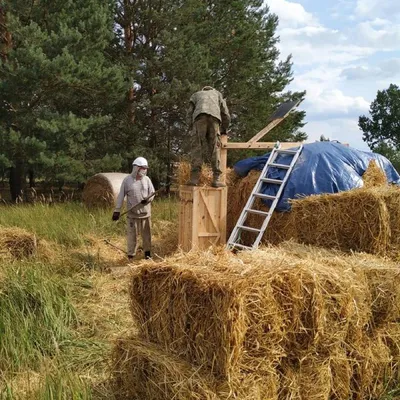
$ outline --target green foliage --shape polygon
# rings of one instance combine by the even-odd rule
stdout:
[[[107,57],[106,51],[113,36],[112,8],[101,0],[77,1],[41,1],[30,3],[16,1],[5,5],[7,16],[6,29],[11,33],[12,43],[7,55],[0,65],[0,95],[4,105],[0,112],[0,168],[16,167],[19,161],[22,165],[20,180],[27,170],[34,170],[36,175],[52,181],[61,180],[83,181],[93,171],[92,164],[101,169],[102,161],[110,148],[110,138],[103,133],[112,123],[111,110],[120,100],[123,95],[123,76],[121,68]],[[110,160],[115,169],[121,166],[121,156],[109,153],[105,167],[110,168]]]
[[[185,115],[190,95],[205,85],[212,85],[225,94],[232,116],[232,129],[238,141],[247,140],[268,124],[268,118],[280,102],[290,99],[303,99],[304,93],[283,92],[292,79],[290,58],[280,62],[277,47],[278,38],[275,34],[278,22],[277,18],[258,0],[223,1],[210,3],[193,0],[184,1],[169,0],[161,2],[125,2],[117,7],[118,40],[116,45],[118,54],[126,54],[120,58],[130,71],[131,87],[134,92],[133,102],[127,105],[133,115],[134,124],[130,131],[125,129],[125,138],[121,137],[126,153],[126,158],[137,156],[144,148],[151,161],[152,177],[155,181],[165,179],[165,175],[170,172],[171,161],[184,153],[188,135]],[[269,140],[291,141],[304,139],[307,135],[298,131],[303,125],[304,112],[295,112],[269,136]]]
[[[68,297],[64,284],[51,276],[44,266],[39,264],[22,263],[17,266],[11,265],[3,270],[4,275],[0,282],[0,371],[6,372],[28,367],[34,369],[38,368],[44,356],[53,356],[58,352],[62,342],[71,336],[70,327],[76,320],[75,312]]]
[[[387,90],[378,91],[376,98],[370,105],[370,118],[364,115],[359,117],[359,126],[363,133],[363,139],[373,151],[380,153],[389,158],[398,170],[400,170],[400,90],[397,85],[391,84]]]

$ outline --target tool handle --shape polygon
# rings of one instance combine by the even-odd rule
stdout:
[[[150,199],[158,193],[163,190],[168,186],[170,186],[170,184],[164,184],[166,185],[162,185],[159,189],[155,191],[151,194],[145,198],[143,199],[146,200],[146,201]],[[120,218],[121,217],[134,209],[142,203],[140,202],[135,205],[131,207],[131,208],[120,214]]]

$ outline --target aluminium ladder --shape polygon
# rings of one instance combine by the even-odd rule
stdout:
[[[280,149],[279,141],[273,149],[247,202],[233,230],[227,243],[227,248],[233,250],[233,249],[242,250],[252,250],[258,248],[260,242],[268,225],[285,186],[303,148],[302,144],[296,149],[290,150]],[[265,217],[262,225],[259,229],[245,225],[247,217],[250,213],[261,215]],[[272,200],[272,204],[268,211],[264,211],[252,209],[256,198]],[[240,243],[242,231],[248,231],[258,235],[252,245],[248,246]],[[286,170],[283,180],[267,178],[270,167]],[[262,190],[266,185],[278,185],[279,188],[275,196],[263,194]],[[282,154],[291,155],[292,159],[289,165],[280,164],[275,162],[277,157]]]

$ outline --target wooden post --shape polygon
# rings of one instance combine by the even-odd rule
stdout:
[[[220,166],[222,173],[221,181],[226,184],[226,179],[227,159],[227,148],[226,146],[228,142],[228,138],[227,135],[221,135],[221,143],[220,158],[220,162],[221,160]]]
[[[227,199],[227,188],[198,187],[188,186],[180,186],[180,202],[179,225],[179,244],[182,250],[187,251],[194,249],[204,250],[213,245],[222,245],[226,243],[226,221]]]

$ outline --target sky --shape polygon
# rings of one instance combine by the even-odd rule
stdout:
[[[266,0],[269,10],[279,16],[279,24],[277,33],[280,37],[279,49],[283,60],[292,53],[294,80],[287,89],[295,91],[307,90],[306,99],[299,108],[306,111],[306,125],[304,129],[309,136],[308,141],[318,140],[322,134],[326,137],[348,143],[353,147],[363,150],[368,150],[368,146],[362,139],[362,132],[358,127],[358,116],[369,115],[369,106],[376,96],[378,90],[387,89],[391,83],[400,85],[400,0]]]

